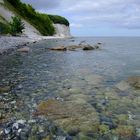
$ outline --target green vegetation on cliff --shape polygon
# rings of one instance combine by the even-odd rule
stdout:
[[[8,24],[6,24],[2,22],[0,22],[0,34],[8,34],[9,32],[9,28]]]
[[[61,24],[63,24],[67,26],[69,26],[69,21],[65,18],[61,16],[55,15],[48,15],[49,17],[53,22],[53,23],[58,24],[56,23]]]
[[[19,17],[12,17],[12,21],[8,24],[10,24],[10,33],[13,35],[22,34],[23,33],[23,29],[25,29],[24,23],[23,23]]]
[[[52,22],[47,15],[41,14],[35,11],[35,10],[31,5],[22,3],[20,0],[6,0],[14,7],[14,11],[17,13],[26,20],[32,25],[43,35],[53,35],[55,31],[53,26],[52,23]]]
[[[12,5],[12,10],[14,10],[14,12],[18,14],[21,18],[23,18],[36,28],[42,35],[53,35],[55,32],[55,30],[53,26],[53,23],[66,24],[64,25],[69,26],[69,22],[63,17],[55,15],[49,15],[40,13],[36,11],[35,10],[31,5],[23,3],[19,0],[5,0],[5,3]]]

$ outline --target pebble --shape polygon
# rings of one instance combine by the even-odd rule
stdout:
[[[136,136],[140,138],[140,128],[136,128]]]
[[[11,131],[12,130],[8,128],[4,130],[4,132],[6,135],[10,133]]]
[[[12,101],[11,104],[16,104],[16,101]]]
[[[28,123],[36,123],[36,120],[28,120]]]
[[[24,125],[26,122],[26,120],[18,120],[17,123]]]
[[[67,136],[65,140],[72,140],[74,139],[70,136]]]
[[[21,129],[19,129],[18,132],[19,133],[23,130]]]
[[[4,96],[6,96],[10,93],[3,93]]]
[[[22,89],[24,87],[22,85],[18,85],[18,89]]]
[[[19,124],[18,123],[14,123],[12,127],[12,129],[18,129],[19,128]]]

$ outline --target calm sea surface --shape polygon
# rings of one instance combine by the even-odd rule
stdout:
[[[126,82],[128,77],[136,76],[140,76],[140,37],[77,37],[70,39],[62,39],[44,40],[28,46],[31,47],[31,51],[27,54],[23,54],[18,52],[5,56],[0,56],[0,86],[3,88],[9,88],[9,90],[1,91],[0,98],[0,113],[5,117],[0,117],[0,129],[2,133],[0,138],[7,139],[12,137],[25,140],[29,138],[35,140],[40,140],[44,138],[59,140],[97,140],[140,140],[140,90],[129,86]],[[82,40],[91,45],[101,42],[101,49],[90,51],[79,50],[62,52],[50,51],[47,48],[58,46],[78,45]],[[15,131],[12,128],[16,122],[18,126]],[[21,128],[18,121],[19,120],[23,123]],[[118,83],[120,83],[118,89]]]

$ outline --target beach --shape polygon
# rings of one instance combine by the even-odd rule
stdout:
[[[39,36],[35,35],[37,36],[29,36],[31,37],[23,36],[0,36],[0,55],[4,54],[8,54],[17,49],[22,48],[26,46],[31,43],[36,43],[37,41],[51,39],[58,39],[63,38],[65,37],[51,36]]]

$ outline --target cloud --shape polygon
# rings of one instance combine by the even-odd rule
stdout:
[[[74,0],[22,0],[22,1],[30,3],[38,10],[42,12],[44,12],[56,14],[64,16],[70,21],[72,29],[73,28],[77,28],[92,27],[96,27],[101,28],[99,27],[110,28],[117,28],[136,29],[140,28],[140,0],[90,0],[82,0],[78,1]]]
[[[76,28],[80,28],[84,26],[81,24],[71,23],[70,26]]]
[[[34,8],[36,8],[38,10],[52,9],[58,7],[60,2],[58,1],[60,0],[23,0],[21,1],[29,4],[32,4]]]

